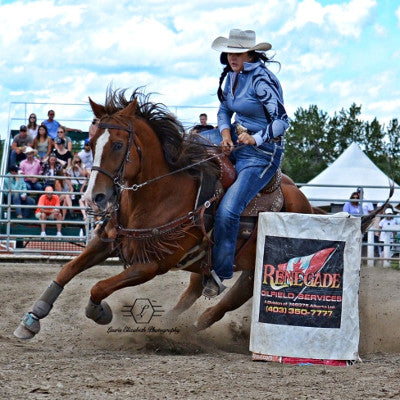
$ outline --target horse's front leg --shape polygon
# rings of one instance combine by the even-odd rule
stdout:
[[[147,282],[156,276],[160,270],[157,263],[150,263],[148,264],[133,264],[119,274],[107,279],[99,281],[91,290],[91,296],[88,304],[86,308],[86,316],[99,324],[108,324],[112,319],[112,311],[108,304],[103,300],[114,292],[125,287],[134,286]]]
[[[20,339],[32,339],[40,330],[40,320],[48,315],[55,301],[61,293],[65,285],[75,276],[81,272],[93,266],[102,262],[108,258],[112,251],[111,243],[107,243],[96,237],[89,242],[89,243],[83,252],[76,258],[64,265],[54,280],[34,304],[32,310],[24,316],[20,324],[14,332],[15,336]]]

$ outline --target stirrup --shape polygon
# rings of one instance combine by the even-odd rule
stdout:
[[[211,270],[210,276],[205,279],[203,283],[204,289],[203,287],[202,295],[210,299],[215,297],[222,293],[226,288],[226,287],[222,282],[214,270]]]

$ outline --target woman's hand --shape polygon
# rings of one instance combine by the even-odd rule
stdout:
[[[221,133],[222,137],[222,141],[220,145],[223,147],[223,151],[228,153],[228,154],[233,150],[234,146],[234,145],[231,138],[231,134],[229,129],[224,129]]]
[[[256,143],[255,138],[254,140],[253,136],[246,132],[242,132],[238,137],[238,142],[247,145],[255,145]]]

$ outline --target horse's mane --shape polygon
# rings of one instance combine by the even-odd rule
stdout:
[[[150,101],[150,94],[145,94],[136,89],[133,92],[129,100],[125,95],[127,89],[113,90],[109,88],[106,95],[105,111],[108,116],[113,116],[120,111],[128,106],[131,102],[136,100],[138,105],[136,109],[135,116],[145,120],[150,126],[156,134],[161,144],[163,150],[164,156],[171,171],[177,170],[192,165],[194,166],[187,170],[191,174],[198,175],[202,172],[213,175],[217,173],[217,164],[214,160],[204,161],[211,156],[207,152],[207,148],[196,140],[194,136],[187,135],[183,126],[179,120],[170,112],[164,104]]]

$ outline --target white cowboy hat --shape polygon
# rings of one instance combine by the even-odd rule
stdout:
[[[391,208],[387,208],[384,213],[387,214],[393,214],[393,212]]]
[[[27,146],[25,149],[24,153],[27,154],[32,152],[36,154],[37,152],[37,150],[32,148],[31,146]]]
[[[249,51],[266,51],[271,49],[271,44],[264,42],[256,44],[256,37],[255,32],[251,30],[247,30],[243,31],[239,29],[232,29],[229,33],[229,38],[221,37],[216,38],[213,42],[211,46],[214,50],[227,53],[241,53]]]

